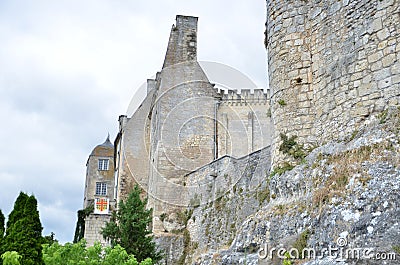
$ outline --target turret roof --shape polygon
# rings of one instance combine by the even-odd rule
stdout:
[[[100,144],[95,147],[90,155],[91,156],[112,156],[114,147],[110,140],[110,136],[109,133],[104,143]]]

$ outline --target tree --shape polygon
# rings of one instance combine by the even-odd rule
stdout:
[[[89,265],[95,264],[100,265],[139,265],[135,257],[127,253],[121,246],[117,245],[113,248],[109,247],[102,247],[100,243],[95,243],[94,246],[86,247],[86,243],[83,239],[79,243],[66,243],[64,246],[57,243],[50,245],[43,245],[43,258],[46,265],[72,264]],[[151,259],[146,259],[139,264],[141,265],[151,265],[153,264]]]
[[[0,240],[3,239],[5,230],[5,217],[1,210],[0,211]]]
[[[51,232],[50,235],[44,236],[42,239],[42,244],[46,244],[53,245],[51,244],[55,243],[59,241],[55,238],[55,233],[53,232]]]
[[[4,248],[4,250],[11,251],[17,251],[22,256],[21,263],[25,265],[39,265],[44,264],[42,258],[42,227],[39,216],[39,213],[37,209],[37,199],[33,196],[28,196],[21,193],[19,197],[18,197],[13,210],[10,215],[11,219],[7,223],[7,227]]]
[[[20,261],[21,257],[16,251],[7,251],[1,255],[1,259],[2,259],[4,265],[20,265]]]
[[[3,236],[0,243],[0,254],[1,254],[9,250],[11,250],[8,245],[7,247],[7,241],[6,243],[9,234],[11,230],[9,228],[14,226],[17,221],[23,217],[23,214],[27,198],[29,197],[28,195],[22,192],[20,192],[20,193],[16,200],[14,204],[14,207],[10,214],[9,214],[6,227],[8,228],[5,231],[4,222],[2,227],[3,229]],[[2,260],[0,260],[0,264],[2,264]],[[4,219],[4,214],[3,217]]]
[[[152,209],[146,209],[147,199],[141,200],[140,196],[141,192],[140,188],[137,184],[127,198],[126,202],[120,201],[119,206],[117,211],[113,213],[111,220],[106,225],[101,232],[105,240],[110,240],[112,246],[120,245],[126,250],[128,254],[133,254],[139,261],[143,261],[149,256],[155,263],[162,259],[162,253],[158,251],[150,231],[148,228],[152,220]]]
[[[12,226],[19,220],[23,218],[24,211],[26,202],[29,197],[28,195],[22,192],[20,192],[20,193],[16,200],[14,204],[14,207],[11,213],[9,214],[7,224],[7,229]],[[6,231],[6,237],[8,232],[9,231]]]
[[[0,257],[3,253],[4,236],[5,230],[5,219],[4,215],[0,209]],[[2,259],[0,259],[0,265],[2,264]]]

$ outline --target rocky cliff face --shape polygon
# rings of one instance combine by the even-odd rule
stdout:
[[[257,197],[263,189],[263,194],[259,210],[252,212],[241,223],[238,216],[232,217],[225,215],[233,209],[252,208],[252,204],[245,200],[240,201],[237,196],[227,195],[229,199],[224,203],[219,211],[197,208],[193,216],[203,219],[200,226],[210,231],[212,236],[198,237],[195,246],[209,246],[193,250],[186,261],[187,264],[325,264],[400,264],[400,109],[393,108],[369,118],[369,124],[336,141],[331,141],[313,150],[294,168],[285,172],[281,171],[271,176],[269,169],[264,174],[264,183],[268,184],[262,189],[254,190],[252,196]],[[300,253],[305,249],[305,258],[290,259],[289,254],[296,257],[296,252],[291,248],[296,248]],[[233,237],[228,241],[227,233]],[[236,228],[229,230],[229,224]],[[277,248],[285,248],[278,253]]]
[[[247,156],[238,159],[228,156],[223,157],[185,177],[185,183],[188,187],[192,187],[188,195],[190,199],[190,206],[186,209],[178,210],[172,213],[166,213],[160,216],[165,232],[157,238],[158,245],[166,251],[167,256],[166,264],[190,264],[198,258],[201,254],[209,252],[218,252],[222,249],[229,249],[237,232],[247,217],[256,213],[264,202],[270,198],[268,183],[265,179],[270,170],[270,148],[266,147]]]

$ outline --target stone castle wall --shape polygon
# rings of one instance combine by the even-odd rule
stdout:
[[[269,95],[259,88],[253,91],[249,90],[241,90],[240,92],[231,90],[225,92],[221,90],[221,99],[218,104],[217,111],[217,117],[218,125],[216,134],[217,134],[218,157],[229,155],[237,158],[253,152],[271,144],[273,128],[270,116]]]
[[[400,27],[400,6],[398,1],[390,0],[359,0],[355,1],[343,0],[329,0],[289,1],[267,0],[266,46],[268,50],[269,75],[271,94],[272,116],[275,127],[274,144],[275,142],[274,155],[275,165],[282,157],[278,150],[280,139],[279,134],[297,135],[300,142],[318,145],[334,138],[342,137],[359,126],[372,114],[383,111],[388,105],[399,105],[400,89],[399,41]]]
[[[222,248],[226,247],[230,245],[237,230],[246,217],[255,213],[266,198],[262,198],[261,193],[265,192],[265,189],[268,184],[267,175],[270,169],[270,147],[267,147],[240,158],[234,158],[229,156],[225,156],[202,168],[186,176],[187,186],[190,187],[188,195],[190,199],[189,203],[193,210],[192,216],[188,223],[187,228],[190,233],[191,239],[198,246],[194,252],[201,253],[207,250]]]
[[[171,212],[164,211],[154,216],[162,225],[164,233],[158,233],[157,242],[166,250],[168,262],[175,264],[185,256],[185,264],[192,264],[188,261],[194,261],[195,257],[203,253],[228,248],[232,241],[242,222],[257,211],[263,203],[269,200],[269,196],[267,176],[269,172],[271,163],[269,146],[243,157],[237,158],[226,155],[184,176],[186,191],[183,197],[185,203],[188,207],[177,208]],[[186,237],[190,239],[190,243],[184,243],[182,237],[186,230]],[[186,251],[182,251],[184,247]]]
[[[110,243],[105,240],[101,234],[102,229],[105,227],[106,223],[110,221],[111,217],[111,215],[110,215],[89,214],[85,219],[85,228],[84,237],[86,241],[88,246],[93,246],[95,242],[99,242],[104,246],[108,245]]]
[[[149,114],[151,110],[154,99],[155,90],[152,90],[133,115],[129,118],[123,115],[119,119],[119,133],[117,137],[115,149],[116,149],[116,167],[117,199],[118,202],[125,199],[136,183],[144,190],[148,190],[150,163],[150,153],[149,149],[150,143]]]

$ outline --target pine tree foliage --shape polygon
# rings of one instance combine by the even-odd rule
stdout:
[[[3,248],[4,241],[5,225],[5,217],[1,210],[0,211],[0,256],[4,253]],[[0,259],[0,265],[2,264],[2,259]]]
[[[125,202],[120,201],[117,212],[114,212],[110,221],[106,225],[102,231],[102,235],[106,240],[110,240],[112,246],[120,245],[126,250],[128,254],[133,254],[140,262],[150,257],[155,263],[162,259],[162,255],[160,251],[158,251],[150,231],[148,227],[152,219],[152,209],[146,209],[147,199],[141,200],[140,196],[141,192],[140,186],[136,185]]]
[[[0,240],[3,239],[5,230],[5,217],[1,210],[0,211]]]
[[[21,192],[15,203],[13,211],[10,214],[9,220],[7,224],[6,236],[4,240],[4,251],[15,251],[22,256],[21,263],[25,265],[39,265],[44,264],[42,258],[42,226],[40,220],[39,213],[37,209],[37,200],[33,195],[29,196]]]
[[[7,229],[15,224],[16,222],[24,217],[24,211],[26,202],[29,197],[28,195],[22,192],[20,192],[20,193],[16,200],[14,204],[14,207],[11,213],[9,214],[7,224]],[[6,231],[6,235],[7,237],[7,232],[9,231]]]

